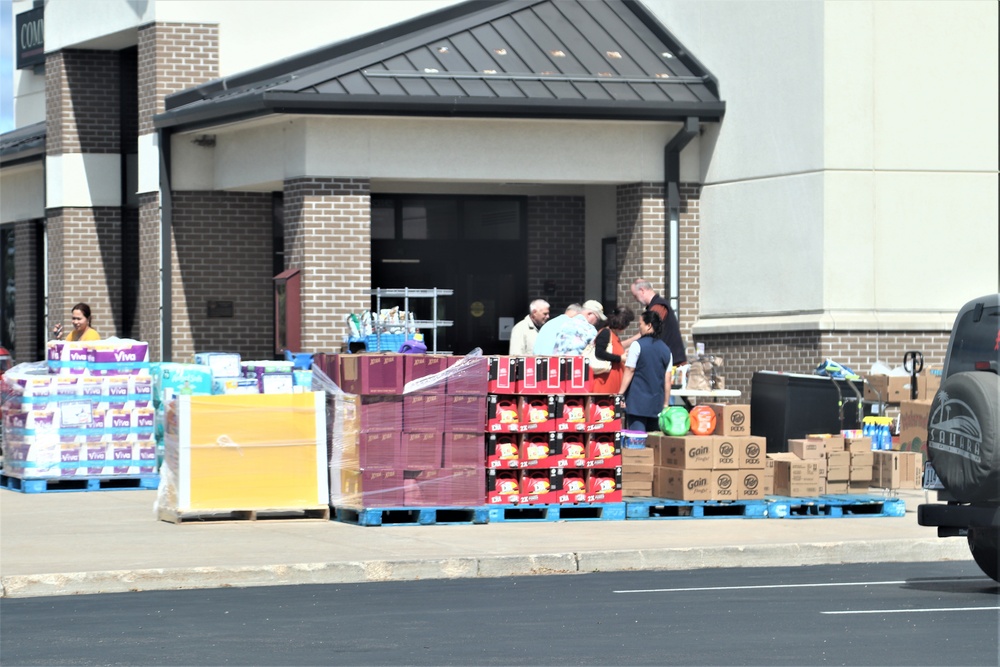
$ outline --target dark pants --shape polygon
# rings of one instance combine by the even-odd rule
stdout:
[[[625,429],[635,431],[652,432],[659,431],[659,421],[658,417],[649,417],[627,414],[625,420],[626,424]]]

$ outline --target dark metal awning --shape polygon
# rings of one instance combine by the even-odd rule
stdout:
[[[19,128],[0,135],[0,163],[6,166],[34,160],[40,160],[44,159],[47,132],[45,120],[37,123]]]
[[[351,114],[647,120],[721,119],[725,106],[719,97],[717,80],[638,0],[473,0],[254,70],[183,91],[166,98],[166,111],[155,118],[157,127],[193,127],[278,113],[313,114]]]

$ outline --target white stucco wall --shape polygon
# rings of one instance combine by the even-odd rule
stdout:
[[[216,147],[207,149],[191,142],[209,129],[173,137],[173,184],[176,189],[226,189],[281,190],[284,179],[302,176],[493,183],[515,182],[580,184],[654,181],[663,179],[663,148],[680,126],[675,123],[616,123],[585,121],[556,121],[359,117],[288,117],[246,129],[224,128],[215,133]]]
[[[20,166],[7,168],[0,171],[0,223],[5,223],[44,218],[44,176],[41,161]]]
[[[713,319],[803,317],[832,326],[851,320],[850,326],[920,326],[943,321],[971,296],[997,289],[997,3],[972,1],[954,2],[779,0],[746,1],[646,0],[653,13],[718,77],[728,112],[721,126],[702,135],[701,164],[705,185],[702,201],[701,313],[703,330]],[[938,265],[951,257],[946,271]],[[968,252],[971,239],[978,251]]]

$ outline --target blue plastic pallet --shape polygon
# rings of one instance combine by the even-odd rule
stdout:
[[[764,500],[722,501],[686,501],[656,498],[627,498],[625,502],[626,506],[626,519],[630,520],[693,519],[766,518],[768,505]]]
[[[121,477],[89,477],[26,479],[5,475],[0,475],[0,487],[23,493],[102,491],[133,490],[141,490],[158,489],[160,475],[152,475]]]
[[[626,505],[623,501],[616,503],[585,503],[570,505],[543,504],[531,505],[517,505],[513,504],[493,505],[488,507],[490,523],[513,522],[545,522],[591,520],[624,520]]]
[[[483,506],[475,507],[393,507],[356,509],[339,507],[334,509],[333,520],[363,526],[406,525],[486,524],[488,520],[487,508]]]
[[[801,498],[770,496],[766,499],[767,505],[767,517],[772,518],[831,518],[854,517],[904,517],[906,511],[905,502],[898,498],[888,498],[880,496],[847,494],[848,495],[826,495],[817,497]]]

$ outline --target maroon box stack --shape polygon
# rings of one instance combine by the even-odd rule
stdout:
[[[487,362],[486,357],[453,357],[440,355],[356,354],[325,356],[326,375],[340,377],[339,387],[347,394],[335,399],[336,411],[332,423],[331,470],[331,505],[357,509],[395,507],[465,507],[482,505],[482,482],[485,471],[481,437],[486,408]]]
[[[622,500],[620,431],[623,410],[618,396],[591,394],[593,378],[586,359],[582,357],[515,357],[497,356],[489,358],[485,425],[487,482],[486,501],[488,505],[509,504],[559,504],[617,502]]]

